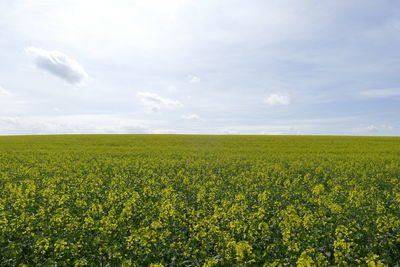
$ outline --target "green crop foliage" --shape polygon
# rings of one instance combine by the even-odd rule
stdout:
[[[0,137],[0,265],[5,266],[266,266],[400,266],[400,138],[390,137],[246,136],[135,135],[70,135],[66,136],[30,136]]]

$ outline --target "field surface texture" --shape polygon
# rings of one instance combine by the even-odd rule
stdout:
[[[258,136],[123,135],[72,135],[68,136],[34,136],[0,137],[0,262],[2,266],[29,265],[85,266],[336,266],[400,266],[400,138],[378,137]]]

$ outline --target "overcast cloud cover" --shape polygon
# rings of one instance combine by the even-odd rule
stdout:
[[[0,6],[0,134],[115,133],[196,133],[219,134],[331,134],[360,135],[400,135],[400,0],[352,0],[348,1],[292,0],[223,0],[219,1],[169,0],[66,0],[62,1],[42,0],[1,0]]]

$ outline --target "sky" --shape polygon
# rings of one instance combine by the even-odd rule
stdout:
[[[309,0],[201,0],[62,0],[0,0],[0,135],[39,134],[149,133],[160,134],[255,134],[276,135],[280,134],[353,135],[400,136],[400,0],[343,0],[331,1]]]

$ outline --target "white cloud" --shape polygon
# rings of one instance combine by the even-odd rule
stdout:
[[[58,51],[50,51],[35,47],[32,46],[27,48],[27,52],[34,57],[34,60],[37,67],[46,71],[62,79],[71,84],[76,85],[80,85],[84,82],[88,75],[83,67],[75,60]]]
[[[284,132],[278,131],[265,131],[261,133],[264,135],[284,135]]]
[[[264,101],[265,103],[272,106],[276,106],[289,105],[290,101],[289,97],[284,95],[272,94],[270,94],[268,98]]]
[[[223,134],[235,133],[239,134],[262,135],[297,135],[306,133],[310,129],[311,125],[301,124],[296,125],[273,124],[269,125],[240,125],[232,126],[228,128],[225,128],[219,131]]]
[[[0,116],[0,134],[14,135],[17,134],[105,134],[138,133],[149,133],[150,129],[146,126],[147,122],[138,121],[127,118],[107,115],[86,115],[55,116]]]
[[[203,121],[203,119],[201,117],[196,114],[190,113],[191,114],[187,114],[183,116],[183,118],[188,120],[195,121]]]
[[[5,89],[1,86],[0,87],[0,96],[7,96],[11,94]]]
[[[177,132],[175,130],[171,129],[153,129],[155,130],[151,130],[150,133],[155,134],[176,134]]]
[[[27,108],[28,102],[26,99],[22,99],[19,97],[11,93],[7,90],[1,86],[0,87],[0,115],[20,114],[23,113],[26,108]]]
[[[192,75],[188,75],[187,80],[189,83],[193,84],[198,83],[200,82],[200,78],[196,76]]]
[[[375,90],[371,90],[363,91],[361,94],[367,97],[374,98],[384,98],[396,96],[400,96],[400,89],[379,89]]]
[[[167,98],[162,97],[155,93],[147,92],[138,92],[136,95],[140,97],[140,101],[146,106],[150,108],[154,111],[158,111],[162,108],[173,108],[182,106],[182,105],[179,101]]]
[[[371,135],[381,133],[390,133],[393,129],[393,127],[389,125],[381,124],[383,125],[376,125],[370,124],[372,125],[362,126],[357,128],[353,128],[352,131],[354,134],[365,135]]]
[[[221,129],[223,130],[219,130],[217,133],[217,134],[228,135],[239,135],[240,133],[240,131],[229,129]]]
[[[161,0],[136,0],[135,3],[136,4],[145,8],[146,8],[159,11],[159,12],[168,14],[172,16],[175,15],[181,6],[184,5],[187,0],[171,0],[167,1]]]
[[[378,132],[378,127],[374,125],[369,125],[367,126],[366,126],[355,128],[352,130],[354,133],[369,133]]]

